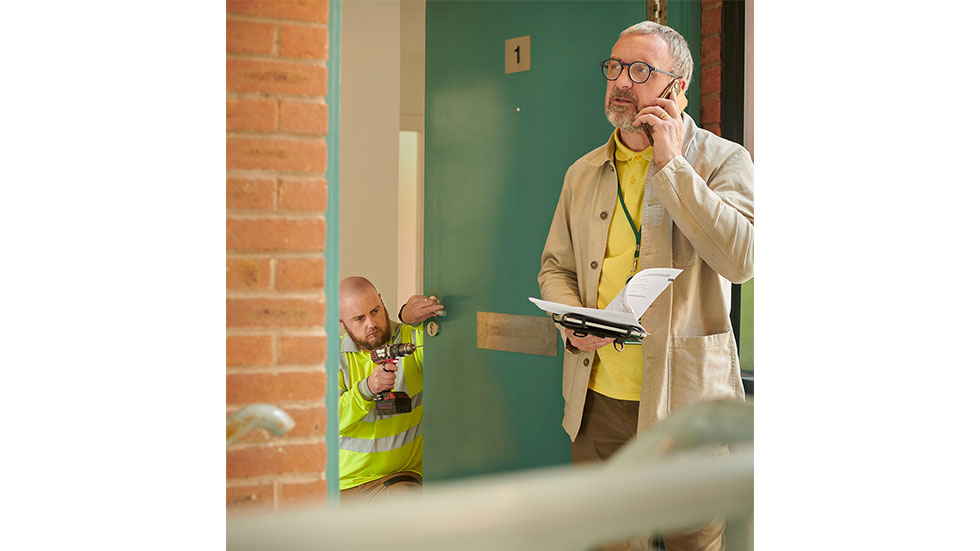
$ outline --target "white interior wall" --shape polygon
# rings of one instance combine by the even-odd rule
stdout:
[[[400,112],[401,147],[399,190],[399,235],[398,290],[399,303],[404,303],[410,295],[426,292],[423,288],[423,235],[424,119],[425,39],[425,0],[401,0],[401,37]]]
[[[400,64],[392,61],[399,59],[401,34],[400,3],[396,0],[345,0],[343,5],[340,125],[340,186],[339,269],[341,279],[353,275],[361,275],[371,280],[380,291],[391,316],[397,316],[397,294],[398,150],[400,110]]]
[[[420,269],[421,265],[416,256],[420,239],[417,231],[419,206],[418,197],[418,158],[419,133],[412,131],[400,131],[399,136],[398,222],[398,258],[397,291],[399,304],[404,304],[411,295],[422,292],[418,281],[421,277]]]

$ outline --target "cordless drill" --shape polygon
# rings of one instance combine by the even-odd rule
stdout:
[[[395,369],[381,368],[388,372],[394,372],[397,368],[398,362],[400,358],[414,353],[417,348],[413,343],[397,343],[385,345],[371,351],[371,360],[378,365],[391,364]],[[412,409],[411,400],[407,393],[398,391],[389,390],[381,393],[380,398],[376,398],[376,407],[379,413],[385,415],[390,415],[410,412]]]

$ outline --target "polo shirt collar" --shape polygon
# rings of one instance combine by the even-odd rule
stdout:
[[[622,162],[628,162],[640,157],[644,158],[648,164],[652,159],[652,146],[649,146],[641,151],[634,151],[621,142],[619,135],[619,131],[615,130],[613,133],[613,138],[616,144],[615,155],[616,160]]]

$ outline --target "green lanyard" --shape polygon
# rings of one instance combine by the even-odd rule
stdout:
[[[619,200],[630,226],[634,234],[636,244],[633,257],[633,264],[632,269],[627,278],[627,281],[638,271],[638,263],[640,251],[640,241],[641,239],[640,232],[636,226],[624,202],[621,186],[617,186],[617,190]]]

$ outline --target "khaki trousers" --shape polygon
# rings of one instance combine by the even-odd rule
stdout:
[[[411,494],[421,492],[422,486],[422,477],[414,472],[399,472],[341,491],[340,494],[341,502],[344,503],[359,500],[369,501],[391,495]]]
[[[571,443],[572,464],[581,464],[605,460],[636,435],[639,402],[614,399],[588,389],[584,409],[582,425],[575,441]],[[667,551],[720,551],[724,549],[723,537],[725,525],[723,519],[718,519],[706,525],[693,528],[692,530],[679,533],[665,534],[662,538]],[[629,542],[616,543],[600,547],[605,551],[614,551],[636,549],[653,549],[652,545],[641,538],[635,538]]]

